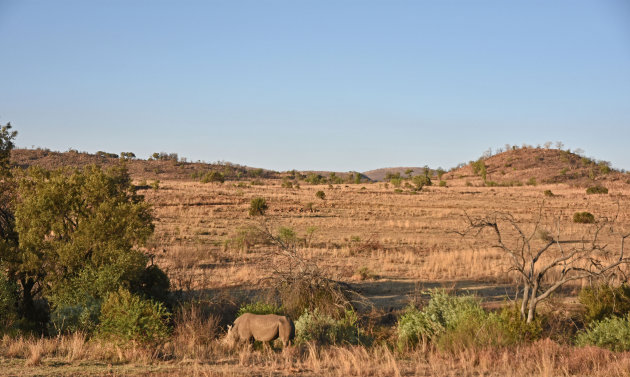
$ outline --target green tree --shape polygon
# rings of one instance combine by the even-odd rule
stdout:
[[[440,181],[441,181],[443,176],[446,172],[445,170],[440,167],[439,166],[437,170],[436,170],[439,182]]]
[[[417,175],[412,178],[412,181],[415,185],[417,190],[421,190],[425,185],[428,186],[432,185],[431,179],[426,175]]]
[[[15,211],[15,227],[20,243],[13,249],[5,249],[0,257],[8,272],[9,279],[18,283],[21,289],[22,312],[28,316],[35,313],[34,300],[38,295],[49,300],[53,306],[84,300],[101,300],[109,293],[121,287],[133,288],[145,285],[142,281],[147,265],[147,257],[137,248],[145,244],[154,229],[150,206],[136,193],[125,165],[121,164],[106,171],[96,166],[89,166],[81,170],[70,171],[62,169],[50,171],[39,168],[28,168],[19,181],[19,199]]]
[[[14,147],[13,141],[17,135],[17,131],[11,131],[12,127],[10,123],[8,123],[5,125],[0,127],[0,179],[6,176],[10,171],[10,159],[11,151]]]

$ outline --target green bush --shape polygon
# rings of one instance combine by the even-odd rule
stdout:
[[[270,243],[265,235],[259,229],[254,226],[245,226],[237,229],[236,234],[230,238],[226,239],[224,242],[224,250],[234,249],[242,252],[246,252],[252,247],[259,244],[265,245]]]
[[[79,331],[88,334],[92,333],[98,325],[101,306],[100,301],[90,297],[83,300],[83,302],[72,305],[59,305],[52,311],[50,321],[50,327],[49,331],[54,334],[62,334],[73,333]]]
[[[321,344],[364,344],[369,343],[370,339],[362,331],[358,325],[358,318],[356,314],[353,310],[346,310],[343,318],[336,320],[329,315],[321,313],[316,309],[312,311],[305,310],[295,323],[296,335],[296,342],[299,343],[311,341]]]
[[[630,286],[625,284],[616,288],[605,284],[598,287],[586,287],[581,290],[579,294],[579,302],[584,305],[586,311],[583,318],[588,322],[595,321],[599,321],[612,316],[623,316],[630,313]]]
[[[409,346],[413,347],[419,343],[425,343],[437,339],[449,329],[455,328],[462,319],[470,317],[483,317],[485,313],[479,304],[478,300],[471,296],[464,296],[460,297],[447,295],[443,290],[432,290],[428,292],[431,296],[429,303],[421,311],[412,305],[408,306],[398,322],[398,344],[403,347]]]
[[[308,183],[315,185],[323,183],[325,183],[326,179],[322,176],[318,174],[312,173],[311,173],[306,177],[305,181]]]
[[[402,179],[398,177],[399,178],[393,177],[395,178],[391,178],[389,182],[395,187],[400,187],[402,182]]]
[[[503,308],[499,313],[486,313],[480,305],[479,300],[472,296],[450,296],[441,290],[429,291],[431,298],[427,306],[422,311],[411,305],[406,308],[398,323],[398,344],[401,348],[414,346],[431,342],[442,350],[455,351],[466,349],[474,346],[509,345],[534,340],[540,337],[542,326],[539,319],[529,324],[522,320],[518,308],[509,306]]]
[[[537,185],[537,181],[535,177],[531,177],[526,183],[526,185],[531,186],[535,186]]]
[[[471,166],[475,175],[479,175],[485,182],[487,175],[487,166],[485,165],[485,161],[482,159],[480,159],[476,161],[471,163]]]
[[[105,300],[101,308],[100,323],[98,327],[98,334],[101,338],[124,342],[131,341],[142,343],[159,343],[168,338],[170,331],[169,324],[170,314],[161,303],[135,295],[123,288],[118,291],[110,294]]]
[[[553,197],[556,195],[550,190],[546,190],[542,193],[547,197]]]
[[[431,186],[432,184],[431,180],[428,176],[422,175],[417,175],[412,178],[412,180],[417,190],[421,190],[424,186]]]
[[[598,321],[593,322],[587,329],[579,333],[576,339],[576,344],[581,346],[592,345],[609,349],[613,351],[626,351],[630,350],[630,318],[611,317]]]
[[[288,188],[289,189],[293,188],[293,182],[287,177],[283,177],[282,183],[282,187],[284,188]]]
[[[447,187],[447,182],[443,180],[440,180],[439,183],[439,187]]]
[[[322,190],[316,192],[315,196],[320,199],[323,200],[325,199],[325,194]]]
[[[257,197],[252,199],[250,204],[249,215],[252,216],[263,216],[268,208],[268,207],[267,203],[265,199],[261,197]]]
[[[246,313],[259,314],[282,314],[283,312],[282,307],[276,305],[263,302],[257,302],[246,304],[241,306],[237,314],[237,317],[242,315]]]
[[[223,183],[225,180],[224,174],[221,173],[216,171],[211,171],[207,173],[201,178],[201,182],[203,183],[216,182]]]
[[[490,322],[493,322],[498,330],[497,334],[499,338],[496,340],[496,344],[505,345],[510,345],[533,341],[540,338],[542,333],[542,322],[541,317],[536,317],[533,322],[528,323],[522,319],[518,304],[507,305],[502,308],[500,312],[490,314]]]
[[[589,187],[586,189],[586,193],[589,194],[608,194],[608,190],[606,187],[599,185],[595,186]]]
[[[595,223],[595,219],[594,215],[588,212],[575,212],[573,216],[573,222],[575,223],[586,224],[590,224]]]

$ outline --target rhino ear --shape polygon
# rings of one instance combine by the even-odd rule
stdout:
[[[233,326],[232,325],[228,325],[227,327],[227,331],[230,332]]]

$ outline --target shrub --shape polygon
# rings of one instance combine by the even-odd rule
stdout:
[[[260,314],[282,314],[283,312],[282,307],[276,305],[258,301],[258,302],[246,304],[241,306],[236,316],[240,316],[245,313]]]
[[[363,266],[357,270],[357,274],[361,280],[375,279],[376,277],[374,273],[366,266]]]
[[[287,188],[289,189],[293,188],[293,182],[288,179],[288,177],[284,177],[282,181],[282,186],[283,188]]]
[[[431,180],[428,176],[422,175],[417,175],[412,178],[412,180],[415,185],[417,190],[421,190],[425,185],[427,186],[431,186],[432,184]]]
[[[62,334],[73,333],[79,331],[89,334],[95,330],[99,322],[99,316],[101,308],[101,304],[99,300],[90,297],[74,305],[61,305],[57,307],[52,311],[50,321],[50,332],[54,334]]]
[[[616,288],[605,284],[598,287],[586,287],[581,290],[579,294],[579,300],[581,304],[585,306],[586,311],[583,318],[588,322],[602,320],[605,318],[613,316],[623,316],[630,312],[630,286],[625,284]]]
[[[144,299],[124,289],[110,294],[102,304],[98,333],[100,337],[120,341],[135,341],[141,343],[158,343],[165,340],[169,336],[170,330],[168,325],[170,314],[162,304],[149,299]]]
[[[400,187],[402,182],[402,179],[400,178],[391,178],[389,182],[395,187]]]
[[[348,293],[336,282],[321,276],[318,271],[308,271],[304,274],[300,274],[298,270],[291,275],[285,276],[282,281],[278,282],[276,288],[285,313],[295,318],[306,310],[312,311],[316,309],[323,314],[329,315],[338,318],[343,312],[343,310],[352,308],[346,295]]]
[[[485,312],[476,298],[472,296],[455,297],[447,295],[443,290],[434,290],[429,292],[432,296],[427,306],[422,311],[411,305],[406,308],[398,323],[398,347],[412,347],[420,343],[425,344],[432,342],[443,350],[457,351],[469,348],[473,346],[508,345],[534,340],[540,337],[542,330],[541,321],[537,320],[529,324],[522,320],[518,307],[505,307],[498,313],[489,313]]]
[[[0,334],[10,331],[18,317],[17,312],[17,303],[18,297],[16,284],[8,279],[4,273],[0,272]]]
[[[225,180],[224,174],[221,173],[216,171],[210,171],[203,176],[201,180],[202,183],[216,182],[223,183]]]
[[[594,215],[589,212],[575,212],[573,216],[573,223],[590,224],[595,223],[595,220]]]
[[[158,190],[160,186],[160,182],[159,180],[155,180],[151,183],[151,186],[154,190]]]
[[[581,346],[592,345],[609,349],[615,351],[626,351],[630,350],[630,318],[611,317],[600,321],[593,322],[586,330],[579,333],[576,339],[576,344]]]
[[[608,194],[608,190],[606,187],[599,185],[595,186],[594,186],[587,188],[586,193],[590,195],[591,194]]]
[[[369,342],[370,340],[361,330],[358,325],[358,318],[356,313],[352,310],[346,310],[343,318],[336,320],[329,315],[321,313],[316,309],[312,311],[305,310],[295,323],[296,335],[296,342],[299,343],[311,341],[321,344],[364,344]]]
[[[491,322],[494,322],[499,331],[497,344],[506,345],[518,344],[524,342],[530,342],[539,339],[542,333],[542,321],[540,317],[536,317],[532,322],[528,323],[522,319],[518,304],[504,306],[498,314],[491,314]]]
[[[447,187],[447,182],[443,180],[440,180],[439,183],[439,187]]]
[[[537,181],[535,177],[532,177],[525,183],[530,186],[535,186],[537,185]]]
[[[315,185],[320,184],[325,182],[325,178],[319,174],[311,173],[306,177],[305,181],[308,183]]]
[[[447,329],[451,329],[455,328],[460,320],[469,316],[476,316],[480,317],[485,314],[479,304],[478,300],[471,296],[455,297],[457,296],[450,296],[442,290],[432,290],[428,293],[432,296],[429,302],[423,310],[418,310],[415,306],[411,305],[406,308],[398,323],[398,340],[399,346],[414,346],[421,342],[425,343],[429,341],[434,340],[444,333]]]
[[[156,265],[150,265],[140,274],[139,281],[133,283],[134,291],[143,295],[147,298],[153,299],[165,303],[168,298],[168,294],[170,287],[170,281],[165,272]]]
[[[546,190],[542,193],[547,197],[553,197],[555,196],[551,190]]]
[[[316,192],[315,196],[320,199],[323,200],[325,199],[325,194],[322,190]]]
[[[230,248],[245,252],[250,248],[258,244],[268,244],[268,241],[261,232],[258,228],[251,226],[242,227],[237,230],[235,235],[231,238],[225,240],[224,244],[224,248],[226,251]]]
[[[263,216],[268,208],[268,207],[267,203],[265,199],[261,197],[257,197],[252,199],[250,204],[249,215],[252,216]]]

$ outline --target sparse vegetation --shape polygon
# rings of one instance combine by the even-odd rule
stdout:
[[[72,224],[61,219],[53,228],[39,225],[56,212],[34,217],[30,228],[43,230],[27,240],[16,236],[14,222],[18,200],[16,183],[24,179],[34,184],[40,179],[8,163],[0,173],[0,311],[0,359],[6,374],[70,374],[88,367],[93,374],[145,374],[147,365],[158,373],[217,375],[228,369],[256,373],[342,375],[448,375],[465,373],[483,375],[624,375],[629,358],[616,350],[627,349],[628,297],[625,286],[597,286],[580,291],[580,307],[573,301],[577,291],[592,279],[619,283],[629,271],[623,263],[605,273],[579,279],[577,273],[585,266],[607,267],[618,260],[620,242],[617,224],[601,219],[591,225],[572,225],[572,213],[584,209],[611,219],[628,209],[605,197],[585,202],[582,186],[589,175],[575,156],[564,151],[574,185],[554,185],[562,181],[551,150],[510,149],[550,164],[548,177],[531,173],[523,159],[486,155],[487,178],[507,163],[513,168],[494,181],[471,177],[469,167],[447,174],[449,190],[428,190],[414,197],[417,179],[441,177],[438,171],[417,169],[402,176],[395,196],[390,183],[362,181],[362,186],[350,185],[360,173],[346,175],[323,173],[317,182],[335,185],[319,209],[310,201],[319,188],[296,190],[299,172],[275,173],[218,163],[211,165],[188,165],[181,159],[144,161],[132,158],[123,162],[133,171],[135,186],[122,182],[130,202],[109,202],[104,194],[84,205],[74,204],[78,215],[64,216],[80,224],[83,234],[62,237],[61,229]],[[221,343],[227,326],[243,312],[288,314],[296,324],[298,340],[287,352],[268,351],[256,346],[230,351]],[[39,318],[25,319],[22,282],[14,278],[20,270],[10,267],[19,243],[41,238],[31,250],[46,253],[45,265],[55,266],[53,273],[31,289]],[[115,221],[110,212],[102,212],[103,221],[86,221],[81,215],[101,207],[120,210],[146,204],[156,230],[126,253],[116,254],[121,242],[117,226],[142,223],[139,219]],[[504,248],[498,248],[493,227],[473,227],[464,242],[451,234],[464,210],[474,219],[496,220]],[[524,185],[530,177],[553,190],[553,205],[529,217],[540,200],[541,189]],[[78,191],[73,185],[95,181],[78,177],[71,168],[59,176],[72,177],[62,189],[38,189],[36,195]],[[273,202],[273,212],[253,220],[245,210],[253,197]],[[603,185],[614,179],[615,194],[628,195],[622,178],[604,176],[598,163],[588,166]],[[211,170],[236,184],[206,185],[197,183]],[[549,294],[549,305],[535,306],[533,320],[526,321],[532,304],[559,282],[563,288]],[[70,155],[42,150],[37,155],[88,161],[89,155],[77,151]],[[118,163],[118,157],[94,156],[104,166]],[[157,173],[165,189],[146,190]],[[42,172],[42,182],[61,181],[55,172]],[[442,285],[453,292],[432,291],[427,298],[422,289]],[[585,257],[553,264],[561,254]],[[493,208],[501,208],[511,216],[492,218]],[[617,216],[621,228],[628,228],[627,216]],[[122,273],[120,265],[111,261],[137,266]],[[70,258],[74,249],[84,251],[83,258]],[[517,301],[501,305],[503,293],[510,298]],[[526,263],[512,264],[512,255]],[[551,264],[550,273],[538,274]],[[90,171],[84,163],[78,172]],[[96,238],[90,230],[104,233]],[[591,242],[602,249],[590,249]]]
[[[268,208],[268,206],[265,198],[259,197],[257,197],[252,199],[250,203],[249,214],[251,216],[264,216]]]
[[[320,191],[322,190],[316,192],[315,196],[320,199],[323,200],[325,199],[325,195],[324,191]]]
[[[589,194],[608,194],[608,190],[606,187],[598,185],[599,186],[594,186],[587,188],[586,193]]]
[[[595,223],[595,219],[594,215],[589,212],[575,212],[573,216],[573,221],[574,223],[585,224],[591,224]]]

